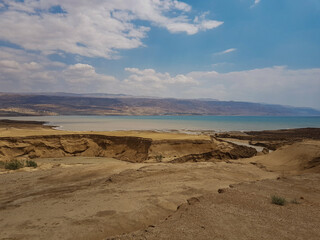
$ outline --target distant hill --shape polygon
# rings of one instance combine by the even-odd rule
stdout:
[[[66,93],[26,94],[15,93],[17,94],[0,93],[0,116],[28,116],[51,115],[227,115],[260,116],[320,116],[320,111],[310,108],[301,108],[278,105],[230,101],[222,101],[206,99],[179,99],[134,97],[121,94],[114,95],[108,94],[70,94]]]

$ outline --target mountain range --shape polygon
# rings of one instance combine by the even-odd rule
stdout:
[[[252,116],[320,116],[320,111],[312,108],[296,107],[259,103],[232,101],[221,101],[214,99],[183,99],[165,98],[137,97],[120,94],[84,94],[62,93],[0,93],[0,116],[30,116],[53,115],[223,115]]]

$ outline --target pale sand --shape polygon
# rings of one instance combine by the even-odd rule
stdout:
[[[291,175],[303,173],[308,172],[313,172],[320,173],[320,140],[304,140],[301,142],[297,142],[290,145],[284,146],[275,151],[265,155],[256,156],[252,158],[239,160],[241,162],[247,163],[254,162],[266,168],[267,170],[281,173],[283,175]]]
[[[275,239],[319,239],[320,233],[319,177],[320,169],[315,160],[319,157],[320,141],[305,140],[279,149],[269,154],[248,159],[219,162],[185,163],[181,164],[159,163],[130,163],[108,158],[75,157],[42,159],[34,159],[40,166],[36,169],[26,168],[15,171],[7,171],[0,175],[0,219],[1,239],[100,239],[144,229],[136,233],[123,236],[124,239]],[[106,135],[114,134],[118,136],[144,136],[155,140],[174,139],[201,139],[208,140],[209,136],[147,132],[105,132]],[[36,129],[0,129],[1,137],[69,134],[71,132],[63,132],[40,127]],[[270,194],[278,194],[290,199],[304,197],[298,205],[289,204],[283,207],[272,205],[270,201]],[[177,207],[192,197],[200,198],[200,203],[193,204],[198,200],[189,200],[189,205],[184,205],[176,212]],[[222,194],[216,192],[221,188],[229,188],[230,184],[240,184]],[[301,177],[291,177],[292,174],[301,174]],[[281,180],[275,180],[281,175]]]
[[[150,138],[154,140],[164,140],[168,139],[177,140],[210,140],[210,135],[198,134],[174,133],[161,132],[149,131],[103,131],[99,132],[87,131],[66,131],[40,127],[36,128],[0,128],[0,137],[21,137],[32,136],[51,135],[74,134],[98,134],[110,136],[133,136],[137,137]]]
[[[226,187],[230,184],[268,178],[275,178],[277,174],[264,171],[250,164],[207,163],[163,164],[129,163],[116,160],[97,158],[86,158],[66,159],[54,159],[36,160],[40,165],[39,170],[31,171],[17,171],[13,173],[0,175],[1,182],[0,193],[1,212],[0,217],[1,238],[28,239],[101,239],[105,237],[137,230],[158,222],[174,212],[178,206],[189,198],[215,192],[222,187]]]
[[[320,239],[320,203],[320,174],[308,174],[300,176],[292,176],[275,180],[264,180],[256,182],[244,183],[239,184],[227,189],[222,193],[207,194],[202,197],[190,199],[187,203],[183,204],[175,213],[165,219],[155,226],[150,226],[137,232],[115,237],[105,238],[111,240],[127,240],[132,239],[141,240],[145,239],[152,240],[166,239],[183,240],[192,240],[196,239],[207,240],[217,239],[230,240],[255,240],[259,239],[294,240],[316,240]],[[284,206],[271,204],[271,196],[275,194],[285,198],[287,202]]]

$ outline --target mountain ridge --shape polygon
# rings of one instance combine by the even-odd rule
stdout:
[[[295,107],[272,104],[257,103],[238,101],[221,101],[214,99],[185,99],[165,98],[135,97],[123,94],[98,94],[48,93],[0,93],[0,116],[30,116],[53,115],[206,115],[265,116],[320,116],[320,111],[318,110],[306,107]]]

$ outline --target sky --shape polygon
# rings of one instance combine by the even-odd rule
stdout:
[[[191,99],[200,98],[268,103],[320,109],[320,0],[314,0],[141,0],[0,0],[0,92],[54,92],[127,94],[137,96],[167,97]]]

